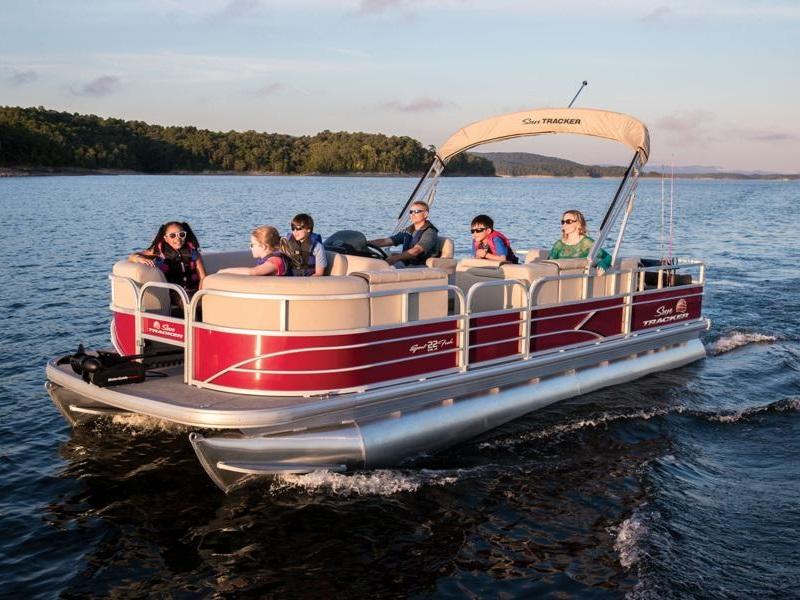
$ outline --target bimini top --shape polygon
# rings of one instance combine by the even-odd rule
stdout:
[[[558,133],[567,133],[604,138],[624,143],[641,156],[641,166],[647,162],[649,155],[649,134],[645,125],[635,118],[619,113],[595,109],[550,108],[511,113],[490,118],[469,125],[461,129],[447,140],[437,151],[437,156],[445,164],[456,155],[475,146],[497,141],[519,137]]]

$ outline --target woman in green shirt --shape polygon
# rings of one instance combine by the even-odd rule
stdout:
[[[563,213],[561,220],[561,226],[562,234],[561,239],[556,242],[549,253],[548,259],[573,258],[587,258],[594,243],[592,238],[586,235],[587,231],[585,216],[579,210],[570,210]],[[597,256],[597,267],[605,271],[611,266],[611,256],[602,248]]]

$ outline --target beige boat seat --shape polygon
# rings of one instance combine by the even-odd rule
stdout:
[[[324,273],[325,275],[336,276],[342,276],[347,274],[347,256],[342,254],[326,250],[325,253],[326,254],[327,264]]]
[[[498,262],[485,259],[465,258],[457,262],[455,277],[455,283],[462,291],[466,297],[472,287],[479,283],[502,280],[506,278]],[[502,309],[511,306],[509,292],[502,286],[488,286],[480,289],[474,293],[469,307],[472,312],[479,312]],[[515,301],[514,306],[518,305]]]
[[[526,284],[525,297],[520,299],[517,295],[523,292],[516,286],[513,291],[513,305],[517,306],[520,302],[527,303],[527,291],[535,281],[544,277],[558,276],[558,266],[546,262],[535,262],[522,264],[506,264],[501,267],[505,279],[514,279],[522,281]],[[547,281],[538,285],[533,300],[534,305],[558,303],[559,281]]]
[[[255,260],[249,250],[243,251],[204,252],[202,252],[204,266],[207,274],[213,274],[224,268],[237,267],[251,267],[255,265]]]
[[[367,293],[368,284],[362,277],[344,276],[316,277],[264,277],[228,274],[213,274],[204,279],[203,289],[235,292],[309,296],[325,296]],[[286,331],[332,331],[364,328],[369,325],[369,298],[330,300],[286,300]],[[203,323],[240,329],[277,331],[282,330],[281,317],[281,300],[235,298],[210,295],[202,297]]]
[[[456,270],[457,262],[454,256],[455,249],[453,240],[449,237],[439,236],[436,249],[433,256],[427,259],[425,265],[431,268],[436,268],[444,270],[448,275],[448,279],[450,283],[454,283],[454,277]]]
[[[549,250],[542,248],[533,248],[535,249],[528,250],[525,255],[524,263],[529,263],[538,262],[542,260],[546,260],[549,255]]]
[[[391,269],[355,272],[352,275],[361,279],[367,284],[370,292],[377,292],[393,290],[405,290],[415,288],[427,288],[447,285],[447,273],[440,269],[428,268]],[[413,293],[408,295],[407,312],[408,321],[442,318],[448,315],[448,291],[443,291]],[[369,298],[370,326],[386,325],[405,322],[403,311],[403,295],[390,295],[390,296]]]
[[[117,262],[113,265],[111,282],[112,290],[112,308],[129,310],[134,311],[137,306],[137,296],[139,287],[145,283],[150,282],[167,283],[162,271],[156,268],[124,259]],[[147,310],[156,314],[169,315],[170,307],[169,292],[164,289],[151,288],[145,294],[143,300],[143,307]],[[131,279],[136,285],[136,290],[127,282],[119,278]]]

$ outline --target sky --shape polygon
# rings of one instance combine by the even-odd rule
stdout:
[[[0,106],[32,106],[168,125],[190,125],[215,130],[246,130],[303,135],[325,131],[360,131],[411,136],[426,145],[438,146],[461,126],[498,114],[536,108],[567,106],[583,80],[589,81],[574,106],[606,109],[632,115],[647,124],[651,135],[651,165],[703,165],[727,169],[800,173],[800,123],[795,114],[800,92],[800,0],[590,1],[480,0],[3,0],[0,15]],[[594,164],[628,164],[629,149],[612,143],[566,136],[547,136],[482,147],[486,151],[529,151]]]

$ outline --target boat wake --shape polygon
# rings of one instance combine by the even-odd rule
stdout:
[[[124,414],[114,415],[110,420],[111,426],[122,429],[133,437],[142,436],[147,436],[160,433],[179,434],[188,433],[191,429],[185,426],[172,422],[141,414],[131,413],[122,413]],[[97,427],[102,428],[104,425],[104,420],[97,420]]]
[[[653,518],[653,515],[642,513],[637,509],[632,515],[617,526],[609,529],[610,533],[615,536],[614,549],[618,554],[620,564],[627,570],[640,561],[646,554],[643,548],[643,542],[649,531],[647,521]]]
[[[757,415],[773,413],[796,412],[800,412],[800,397],[794,397],[780,400],[761,406],[750,407],[739,411],[722,411],[707,416],[708,420],[724,423],[735,423],[747,420]]]
[[[415,471],[393,470],[389,469],[345,474],[328,471],[321,471],[305,474],[283,474],[275,477],[269,488],[270,494],[278,494],[290,491],[301,491],[309,493],[324,493],[334,496],[343,497],[366,496],[390,496],[407,492],[416,492],[425,486],[445,486],[456,482],[459,478],[456,471],[439,471],[425,470]]]
[[[615,422],[621,422],[633,420],[645,420],[672,415],[683,415],[714,422],[731,423],[747,420],[757,415],[772,413],[800,412],[800,397],[791,397],[775,401],[765,405],[753,406],[738,410],[723,409],[715,411],[700,410],[682,405],[649,409],[643,409],[615,414],[611,413],[603,413],[596,416],[556,425],[544,429],[517,434],[512,438],[504,438],[482,442],[477,446],[481,450],[512,449],[517,446],[540,440],[551,438],[580,431],[585,429],[603,427]]]
[[[688,410],[683,406],[670,407],[672,408],[643,409],[631,412],[614,414],[610,413],[603,413],[594,417],[556,425],[542,430],[527,432],[510,439],[503,439],[484,442],[479,445],[479,449],[487,449],[510,448],[536,440],[549,438],[589,428],[601,427],[613,422],[639,419],[646,420],[671,414],[679,414]]]
[[[750,333],[737,331],[733,331],[724,335],[706,348],[711,356],[715,356],[729,352],[737,348],[754,343],[758,344],[771,343],[779,339],[775,336],[758,333]]]

